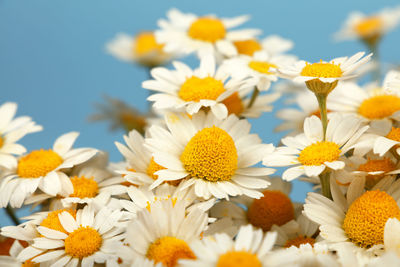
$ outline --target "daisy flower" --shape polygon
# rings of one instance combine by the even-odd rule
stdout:
[[[270,35],[260,41],[256,39],[251,39],[235,41],[233,43],[236,48],[239,55],[253,56],[256,52],[260,51],[264,51],[271,55],[276,55],[284,53],[293,48],[294,45],[292,41],[283,38],[277,35]]]
[[[26,152],[26,148],[21,145],[16,143],[18,141],[27,134],[37,132],[42,130],[42,126],[36,124],[32,121],[30,117],[24,116],[14,118],[17,110],[17,104],[12,102],[6,102],[0,106],[0,166],[0,174],[2,167],[7,168],[12,168],[16,163],[16,159],[13,155],[20,155]]]
[[[223,119],[229,114],[226,106],[223,102],[227,98],[234,93],[243,89],[243,81],[232,78],[228,80],[229,76],[226,72],[224,67],[219,67],[217,70],[215,60],[212,55],[208,54],[200,58],[200,67],[195,70],[190,69],[188,66],[180,62],[172,62],[176,70],[169,70],[165,68],[156,68],[152,69],[151,74],[154,80],[143,81],[142,87],[159,92],[150,96],[147,100],[155,102],[153,106],[156,109],[168,109],[179,110],[184,108],[190,115],[198,112],[202,107],[209,108],[218,118]]]
[[[41,235],[33,240],[33,244],[22,250],[18,257],[19,260],[24,261],[33,257],[35,262],[40,263],[51,263],[55,266],[93,266],[97,263],[105,263],[108,265],[117,265],[117,255],[118,249],[123,245],[120,241],[123,237],[123,229],[116,226],[118,221],[122,214],[119,210],[113,212],[107,208],[102,209],[96,213],[90,206],[86,206],[81,210],[77,211],[76,218],[67,212],[63,212],[58,215],[63,231],[56,231],[39,225],[38,230]]]
[[[384,230],[386,222],[389,218],[395,218],[400,219],[400,209],[397,203],[400,197],[400,181],[395,181],[394,177],[387,177],[383,179],[378,183],[369,191],[364,191],[365,183],[365,177],[359,177],[353,180],[348,189],[346,197],[340,191],[337,184],[331,176],[330,183],[333,201],[317,193],[308,193],[304,207],[304,212],[307,217],[320,225],[321,236],[334,247],[339,247],[344,244],[349,245],[358,253],[379,253],[383,246],[384,240]]]
[[[284,172],[282,176],[283,179],[290,181],[304,174],[309,177],[318,176],[327,168],[334,170],[344,169],[345,163],[341,157],[349,150],[358,146],[358,141],[363,134],[368,128],[368,126],[362,126],[362,121],[353,116],[343,116],[340,114],[333,114],[328,123],[326,135],[326,140],[323,140],[323,133],[321,120],[316,115],[305,119],[304,124],[304,133],[293,137],[284,137],[281,141],[286,147],[279,147],[273,152],[264,157],[263,164],[267,166],[288,166],[295,165]]]
[[[2,181],[0,185],[1,198],[0,205],[2,208],[9,204],[13,207],[21,207],[25,199],[34,193],[38,188],[45,193],[50,195],[55,196],[62,191],[62,187],[70,183],[68,176],[63,171],[88,160],[96,154],[97,150],[89,148],[72,149],[72,146],[79,134],[76,132],[70,132],[59,137],[55,142],[52,149],[46,150],[43,149],[31,151],[29,154],[21,156],[16,164],[12,166],[6,177]]]
[[[186,115],[179,115],[171,114],[165,117],[168,130],[157,126],[152,126],[149,130],[151,138],[146,138],[146,143],[153,154],[155,162],[165,167],[167,169],[157,171],[158,178],[151,187],[153,188],[165,181],[172,181],[182,179],[183,187],[194,186],[196,195],[205,199],[213,197],[227,199],[231,196],[246,195],[255,198],[261,197],[262,193],[254,189],[265,188],[269,185],[268,181],[255,177],[262,177],[274,173],[273,169],[266,168],[250,167],[260,162],[264,154],[273,150],[272,144],[267,145],[261,143],[261,139],[256,134],[249,134],[251,124],[245,120],[240,120],[232,114],[226,120],[219,120],[211,113],[200,112],[190,118]]]
[[[260,229],[254,230],[251,224],[240,228],[234,242],[227,234],[215,234],[217,235],[207,237],[201,240],[197,240],[192,243],[191,247],[196,257],[194,260],[179,260],[181,266],[199,267],[204,266],[252,266],[256,267],[269,266],[269,263],[265,259],[273,247],[276,237],[276,233],[270,232],[265,235]]]
[[[33,267],[38,266],[34,261],[30,260],[26,260],[25,262],[21,262],[21,261],[17,259],[18,254],[24,249],[24,246],[18,240],[14,240],[9,250],[7,255],[0,254],[0,266],[15,267],[28,267],[32,266]]]
[[[145,66],[152,67],[165,64],[172,58],[172,54],[168,53],[164,51],[164,45],[157,42],[155,37],[154,32],[149,31],[145,31],[140,33],[135,36],[131,36],[124,33],[118,33],[115,38],[106,44],[106,48],[107,52],[115,57],[120,60],[127,62],[132,63],[136,62]]]
[[[246,15],[233,18],[219,18],[214,15],[208,15],[200,17],[190,13],[183,13],[176,9],[170,9],[167,14],[168,20],[162,19],[157,22],[161,29],[155,32],[156,38],[159,43],[165,44],[164,50],[170,53],[188,54],[195,52],[200,55],[202,52],[214,54],[218,57],[224,56],[231,57],[237,55],[237,50],[233,43],[234,41],[252,39],[261,32],[255,29],[229,30],[240,25],[250,18]]]
[[[313,92],[317,94],[327,94],[333,90],[336,87],[339,80],[345,80],[355,77],[351,75],[356,69],[369,61],[372,55],[372,53],[364,57],[365,52],[359,52],[349,58],[345,57],[336,58],[328,62],[322,61],[310,64],[310,63],[303,61],[299,61],[293,65],[280,68],[279,71],[284,77],[292,78],[294,82],[300,83],[305,82],[308,88]]]
[[[154,261],[154,264],[162,263],[163,267],[173,267],[178,266],[177,264],[179,259],[193,259],[196,257],[189,245],[194,241],[199,239],[201,234],[205,229],[207,223],[208,217],[206,213],[199,209],[194,209],[187,213],[185,209],[185,203],[179,200],[175,202],[169,199],[168,200],[158,201],[150,205],[149,209],[143,209],[137,213],[137,219],[133,220],[127,227],[126,242],[131,250],[131,254],[137,255],[138,258],[146,258]]]

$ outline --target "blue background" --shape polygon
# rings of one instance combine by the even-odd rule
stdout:
[[[291,52],[303,59],[311,61],[349,55],[364,49],[363,45],[355,41],[337,43],[333,41],[332,34],[338,30],[349,12],[356,10],[368,13],[375,12],[386,6],[396,6],[399,2],[395,0],[389,1],[324,1],[318,0],[296,1],[287,0],[275,1],[258,1],[254,0],[238,1],[215,0],[189,1],[133,1],[87,0],[83,1],[39,0],[32,1],[0,0],[0,103],[13,100],[19,104],[18,115],[29,115],[38,123],[44,126],[44,131],[26,137],[20,142],[29,149],[48,148],[59,135],[72,130],[82,132],[77,142],[77,146],[89,146],[108,151],[112,161],[119,161],[121,157],[113,142],[122,140],[123,131],[109,132],[107,123],[88,123],[87,117],[94,112],[93,104],[101,101],[104,94],[127,101],[141,110],[145,110],[147,92],[141,88],[141,82],[147,78],[146,70],[139,67],[121,62],[105,53],[104,45],[119,32],[134,34],[140,31],[157,29],[156,21],[164,16],[169,8],[176,7],[185,12],[204,14],[214,13],[226,17],[248,14],[253,18],[243,26],[263,29],[264,35],[277,34],[295,41],[295,47]],[[278,144],[282,135],[274,134],[272,130],[280,122],[270,113],[253,122],[253,131],[259,134],[266,143]],[[398,45],[400,41],[399,29],[397,29],[384,38],[381,48],[382,61],[394,63],[399,62]],[[295,201],[304,201],[305,195],[311,187],[296,181],[292,197]],[[0,218],[0,225],[10,224],[4,219]],[[278,109],[282,107],[282,100],[275,105]]]

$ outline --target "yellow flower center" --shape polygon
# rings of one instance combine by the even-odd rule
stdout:
[[[187,172],[193,177],[213,182],[230,180],[237,168],[238,160],[237,150],[234,142],[231,136],[225,131],[220,128],[214,126],[209,128],[205,128],[198,132],[191,139],[186,146],[180,158]]]
[[[333,63],[323,63],[321,59],[321,62],[309,64],[310,63],[306,63],[306,65],[302,70],[300,75],[303,76],[311,77],[326,78],[337,78],[341,77],[343,72],[342,71],[340,67],[340,64],[336,65]]]
[[[374,245],[383,244],[384,229],[386,221],[390,218],[395,218],[400,219],[400,210],[395,200],[388,193],[378,190],[375,190],[366,192],[351,204],[348,210],[343,223],[343,228],[350,240],[354,243],[361,247],[368,248]]]
[[[194,254],[186,242],[180,239],[174,237],[167,236],[160,238],[151,244],[148,249],[146,256],[148,259],[152,260],[156,263],[162,263],[166,267],[175,267],[179,259],[194,259],[196,258]]]
[[[155,180],[159,179],[158,178],[158,175],[154,174],[156,172],[160,170],[167,169],[162,166],[158,164],[154,161],[154,157],[152,157],[149,164],[147,169],[146,171],[149,176]]]
[[[136,36],[136,40],[133,46],[134,53],[140,56],[146,55],[146,54],[154,52],[163,53],[163,45],[158,43],[157,43],[153,32],[142,32]]]
[[[3,138],[0,134],[0,149],[4,144],[4,136]]]
[[[247,214],[247,218],[250,223],[255,226],[263,229],[263,231],[269,231],[274,224],[280,226],[294,219],[294,208],[292,203],[290,199],[286,195],[279,191],[267,190],[263,192],[264,196],[259,199],[255,199],[248,209]]]
[[[262,46],[261,45],[257,40],[253,39],[248,39],[250,40],[246,40],[234,41],[233,43],[235,46],[239,54],[245,54],[243,55],[253,56],[254,53],[260,50],[262,50]]]
[[[17,172],[18,176],[22,178],[38,178],[44,176],[55,169],[63,163],[63,159],[57,153],[50,149],[46,150],[40,149],[42,150],[36,150],[21,158],[18,163]]]
[[[376,16],[371,16],[362,20],[362,21],[355,25],[355,30],[361,38],[367,38],[372,36],[373,35],[380,35],[381,32],[383,27],[383,23],[382,19]]]
[[[362,102],[358,109],[358,113],[364,117],[370,119],[382,119],[387,117],[400,110],[400,97],[392,95],[377,95],[379,96],[374,96],[367,99]]]
[[[103,241],[101,236],[96,230],[89,226],[83,227],[81,226],[68,235],[68,236],[65,240],[65,253],[75,258],[82,259],[91,255],[98,251],[99,251]]]
[[[36,263],[31,261],[33,260],[28,260],[21,264],[21,267],[39,267],[40,265],[40,263]]]
[[[368,158],[368,160],[366,163],[359,165],[358,170],[358,171],[371,172],[381,171],[385,172],[379,175],[367,175],[366,178],[366,184],[367,188],[371,188],[384,177],[385,173],[386,173],[390,172],[396,169],[396,167],[394,163],[388,158],[379,159],[375,160]]]
[[[98,184],[94,179],[93,177],[89,178],[87,178],[83,176],[79,177],[75,176],[70,179],[73,185],[74,190],[73,194],[70,195],[70,197],[77,197],[82,199],[85,198],[93,198],[97,195],[99,190],[98,185]]]
[[[234,114],[238,116],[243,112],[244,108],[242,101],[238,93],[239,92],[236,92],[234,93],[222,101],[222,103],[226,106],[228,110],[228,114]]]
[[[219,257],[216,267],[261,267],[262,265],[260,261],[257,256],[249,252],[245,251],[229,251]]]
[[[208,17],[204,17],[198,19],[192,23],[188,31],[188,34],[191,38],[213,43],[224,38],[226,34],[226,30],[224,25],[219,19]]]
[[[258,61],[250,61],[248,65],[250,68],[260,73],[267,74],[274,74],[269,70],[272,68],[276,68],[278,67],[274,64],[268,62]]]
[[[63,209],[59,210],[53,211],[49,213],[45,219],[44,218],[40,224],[41,226],[45,227],[58,231],[63,232],[67,234],[67,233],[61,224],[58,216],[59,214],[65,211],[69,213],[75,218],[76,218],[76,212],[75,210],[67,209]]]
[[[400,141],[400,128],[392,127],[391,131],[388,133],[386,137],[389,139],[395,140],[396,141]]]
[[[327,141],[323,141],[321,142],[317,142],[310,145],[303,149],[300,154],[298,158],[299,162],[303,165],[310,166],[317,166],[321,165],[325,162],[331,162],[335,161],[339,158],[341,151],[339,147],[336,143]]]
[[[197,76],[192,76],[185,81],[182,85],[177,95],[182,99],[186,101],[193,101],[198,102],[203,99],[216,100],[225,90],[224,85],[222,82],[211,77],[201,78],[195,77]]]
[[[294,246],[299,248],[301,244],[309,244],[312,246],[314,245],[315,241],[315,239],[314,238],[301,235],[298,236],[298,237],[291,239],[287,240],[284,246],[286,248],[290,248],[288,247]]]
[[[127,132],[128,132],[134,129],[138,131],[139,133],[144,134],[147,123],[146,118],[139,115],[141,114],[135,114],[134,112],[124,111],[119,114],[119,119],[122,125]]]

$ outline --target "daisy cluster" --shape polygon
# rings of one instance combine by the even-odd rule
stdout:
[[[74,147],[78,132],[65,133],[56,139],[52,147],[29,151],[18,141],[26,135],[43,129],[28,116],[15,117],[17,105],[8,101],[0,105],[0,204],[12,217],[14,208],[31,205],[39,211],[23,218],[23,222],[1,228],[0,251],[0,266],[99,266],[168,267],[185,266],[212,267],[311,266],[400,266],[400,260],[400,84],[400,71],[389,70],[383,81],[374,78],[371,83],[360,85],[358,78],[372,71],[377,78],[377,61],[370,61],[372,55],[359,52],[351,56],[313,63],[300,60],[289,52],[294,43],[274,34],[260,39],[261,30],[238,28],[250,17],[223,18],[213,15],[200,16],[171,9],[165,19],[158,20],[159,30],[143,32],[134,37],[121,33],[107,45],[107,51],[119,59],[149,67],[151,78],[141,85],[151,93],[148,100],[153,104],[148,116],[142,116],[121,101],[108,99],[111,105],[102,106],[103,113],[98,119],[112,118],[114,127],[123,126],[127,131],[123,143],[114,143],[123,157],[122,162],[109,162],[106,152],[93,148]],[[374,15],[351,15],[337,36],[360,39],[373,52],[382,37],[400,21],[399,8],[393,8]],[[290,107],[279,110],[276,115],[284,122],[275,129],[287,133],[278,145],[264,143],[258,135],[252,132],[248,118],[259,118],[263,113],[272,111],[272,104],[283,94]],[[291,183],[296,178],[315,185],[303,203],[295,203],[290,199]],[[194,53],[198,60],[197,66],[191,67],[177,58]],[[285,167],[281,176],[273,176],[276,167]]]

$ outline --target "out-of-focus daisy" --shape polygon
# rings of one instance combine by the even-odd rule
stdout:
[[[264,51],[254,53],[253,57],[247,56],[241,56],[229,59],[224,61],[223,65],[231,76],[240,79],[249,78],[246,82],[250,85],[255,85],[259,91],[265,91],[269,89],[272,81],[273,82],[277,81],[277,74],[276,69],[281,67],[287,65],[291,64],[295,62],[297,58],[293,56],[285,55],[280,55],[272,56]]]
[[[167,14],[168,20],[161,19],[157,22],[161,29],[155,32],[157,41],[165,45],[164,49],[168,52],[175,53],[186,54],[196,52],[197,54],[206,53],[214,54],[218,57],[225,56],[229,57],[237,55],[237,50],[233,43],[235,41],[253,39],[261,32],[255,29],[231,30],[229,29],[239,26],[248,20],[250,16],[241,16],[233,18],[219,18],[214,15],[208,15],[200,17],[190,13],[183,13],[176,9],[170,9]]]
[[[304,174],[311,177],[320,175],[326,169],[338,170],[344,168],[345,164],[341,158],[346,152],[358,145],[358,141],[363,134],[368,128],[368,126],[362,126],[362,121],[354,116],[343,116],[340,114],[333,114],[328,123],[325,142],[323,139],[323,133],[321,120],[315,115],[304,120],[304,133],[293,137],[289,136],[282,139],[282,142],[286,147],[279,147],[272,153],[264,157],[263,164],[267,166],[286,166],[295,165],[284,172],[282,176],[283,179],[290,181]]]
[[[215,58],[212,55],[208,54],[201,57],[200,67],[195,70],[190,69],[188,66],[181,62],[172,62],[176,70],[169,70],[165,68],[156,68],[152,69],[151,74],[155,80],[143,81],[143,87],[147,89],[159,92],[150,96],[148,100],[155,102],[153,107],[157,109],[171,109],[178,110],[185,108],[187,113],[191,115],[198,112],[202,108],[210,108],[213,113],[220,119],[224,118],[228,115],[228,110],[223,101],[232,94],[243,89],[243,80],[232,78],[228,80],[229,76],[223,67],[216,68]]]
[[[352,74],[356,69],[369,61],[372,55],[372,53],[364,57],[365,52],[360,52],[350,57],[344,57],[336,58],[328,62],[322,61],[310,64],[310,63],[303,61],[299,61],[295,64],[291,66],[287,66],[279,69],[282,75],[292,79],[296,82],[305,82],[308,88],[313,92],[317,94],[328,94],[336,87],[339,80],[345,80],[355,77]]]
[[[100,209],[96,214],[90,206],[86,207],[78,211],[75,219],[69,212],[63,212],[58,215],[63,231],[56,231],[39,225],[38,230],[42,237],[35,238],[33,244],[21,251],[18,257],[22,262],[35,256],[34,261],[38,263],[51,263],[55,266],[93,266],[97,263],[105,263],[108,265],[117,265],[117,255],[118,249],[123,245],[120,241],[123,237],[122,233],[124,229],[117,227],[117,223],[122,214],[119,210],[113,212],[107,208]]]
[[[149,130],[150,138],[146,139],[146,143],[153,154],[155,162],[165,167],[167,169],[157,171],[158,179],[152,186],[153,188],[165,181],[183,180],[184,187],[194,186],[197,196],[207,199],[211,197],[222,198],[229,198],[229,196],[246,195],[255,198],[260,198],[263,194],[255,189],[266,188],[270,183],[260,178],[273,173],[273,169],[266,168],[250,167],[260,162],[264,154],[272,151],[273,145],[261,144],[261,140],[256,134],[249,134],[251,125],[245,120],[239,120],[234,114],[223,120],[219,120],[211,113],[201,112],[192,116],[171,114],[165,117],[168,130],[157,126],[152,126]]]
[[[270,35],[260,41],[256,39],[251,39],[235,41],[233,43],[235,46],[239,55],[243,55],[252,56],[257,52],[262,50],[266,52],[270,55],[277,55],[286,52],[291,49],[294,45],[292,41],[283,38],[277,35]]]
[[[149,31],[145,31],[140,33],[135,36],[131,36],[124,33],[117,34],[115,38],[106,44],[107,52],[114,56],[120,60],[132,63],[136,62],[145,66],[152,67],[165,64],[167,62],[172,58],[172,54],[165,52],[164,45],[158,43],[153,32]]]
[[[18,141],[27,134],[37,132],[42,130],[42,126],[36,124],[32,121],[30,117],[24,116],[14,118],[17,110],[17,104],[12,102],[6,102],[0,106],[0,167],[11,168],[16,164],[16,159],[13,155],[20,155],[26,152],[26,148],[21,145],[16,143]]]
[[[29,154],[21,156],[18,161],[10,170],[8,174],[2,181],[0,187],[0,206],[5,207],[10,203],[12,207],[21,207],[25,199],[36,191],[38,188],[45,193],[50,195],[55,196],[62,191],[62,187],[70,183],[68,176],[63,171],[88,160],[96,154],[97,150],[89,148],[72,149],[73,144],[78,136],[78,132],[70,132],[59,137],[55,142],[52,149],[46,150],[43,149],[31,151]]]
[[[137,213],[137,219],[133,220],[127,227],[126,240],[125,240],[132,252],[131,253],[136,255],[140,258],[146,258],[154,261],[154,264],[161,263],[165,267],[176,267],[179,259],[194,259],[196,256],[190,247],[191,242],[200,238],[200,234],[204,231],[207,223],[208,217],[206,213],[198,208],[194,209],[188,213],[185,210],[185,205],[184,201],[179,201],[174,202],[170,199],[167,200],[157,201],[150,205],[149,209],[144,209]]]
[[[339,32],[336,33],[335,36],[338,40],[359,39],[365,42],[370,45],[376,44],[380,39],[383,35],[390,31],[397,26],[400,21],[400,7],[394,8],[386,8],[374,14],[370,15],[366,15],[358,11],[350,13]]]
[[[24,246],[18,240],[14,240],[9,250],[7,255],[0,254],[0,266],[9,267],[39,267],[39,264],[34,262],[32,259],[29,259],[24,262],[21,262],[21,261],[17,259],[18,254],[24,249]]]
[[[332,193],[333,201],[317,193],[308,193],[304,207],[304,212],[307,217],[320,225],[321,237],[330,243],[333,247],[340,246],[344,244],[351,245],[353,250],[359,251],[361,253],[378,253],[382,248],[384,241],[384,230],[386,222],[389,218],[395,218],[400,219],[400,209],[397,203],[400,197],[400,185],[399,181],[395,182],[393,177],[386,177],[377,184],[369,191],[364,191],[365,181],[365,177],[359,177],[353,180],[348,189],[346,197],[341,192],[333,178],[331,177],[330,184]]]
[[[269,263],[265,259],[272,249],[276,238],[276,233],[270,232],[265,235],[260,229],[254,230],[251,224],[240,228],[235,240],[234,242],[232,238],[225,234],[217,234],[213,236],[206,237],[201,240],[197,240],[192,243],[191,247],[196,257],[194,260],[180,260],[181,266],[199,267],[206,266],[251,266],[256,267],[269,266]]]

